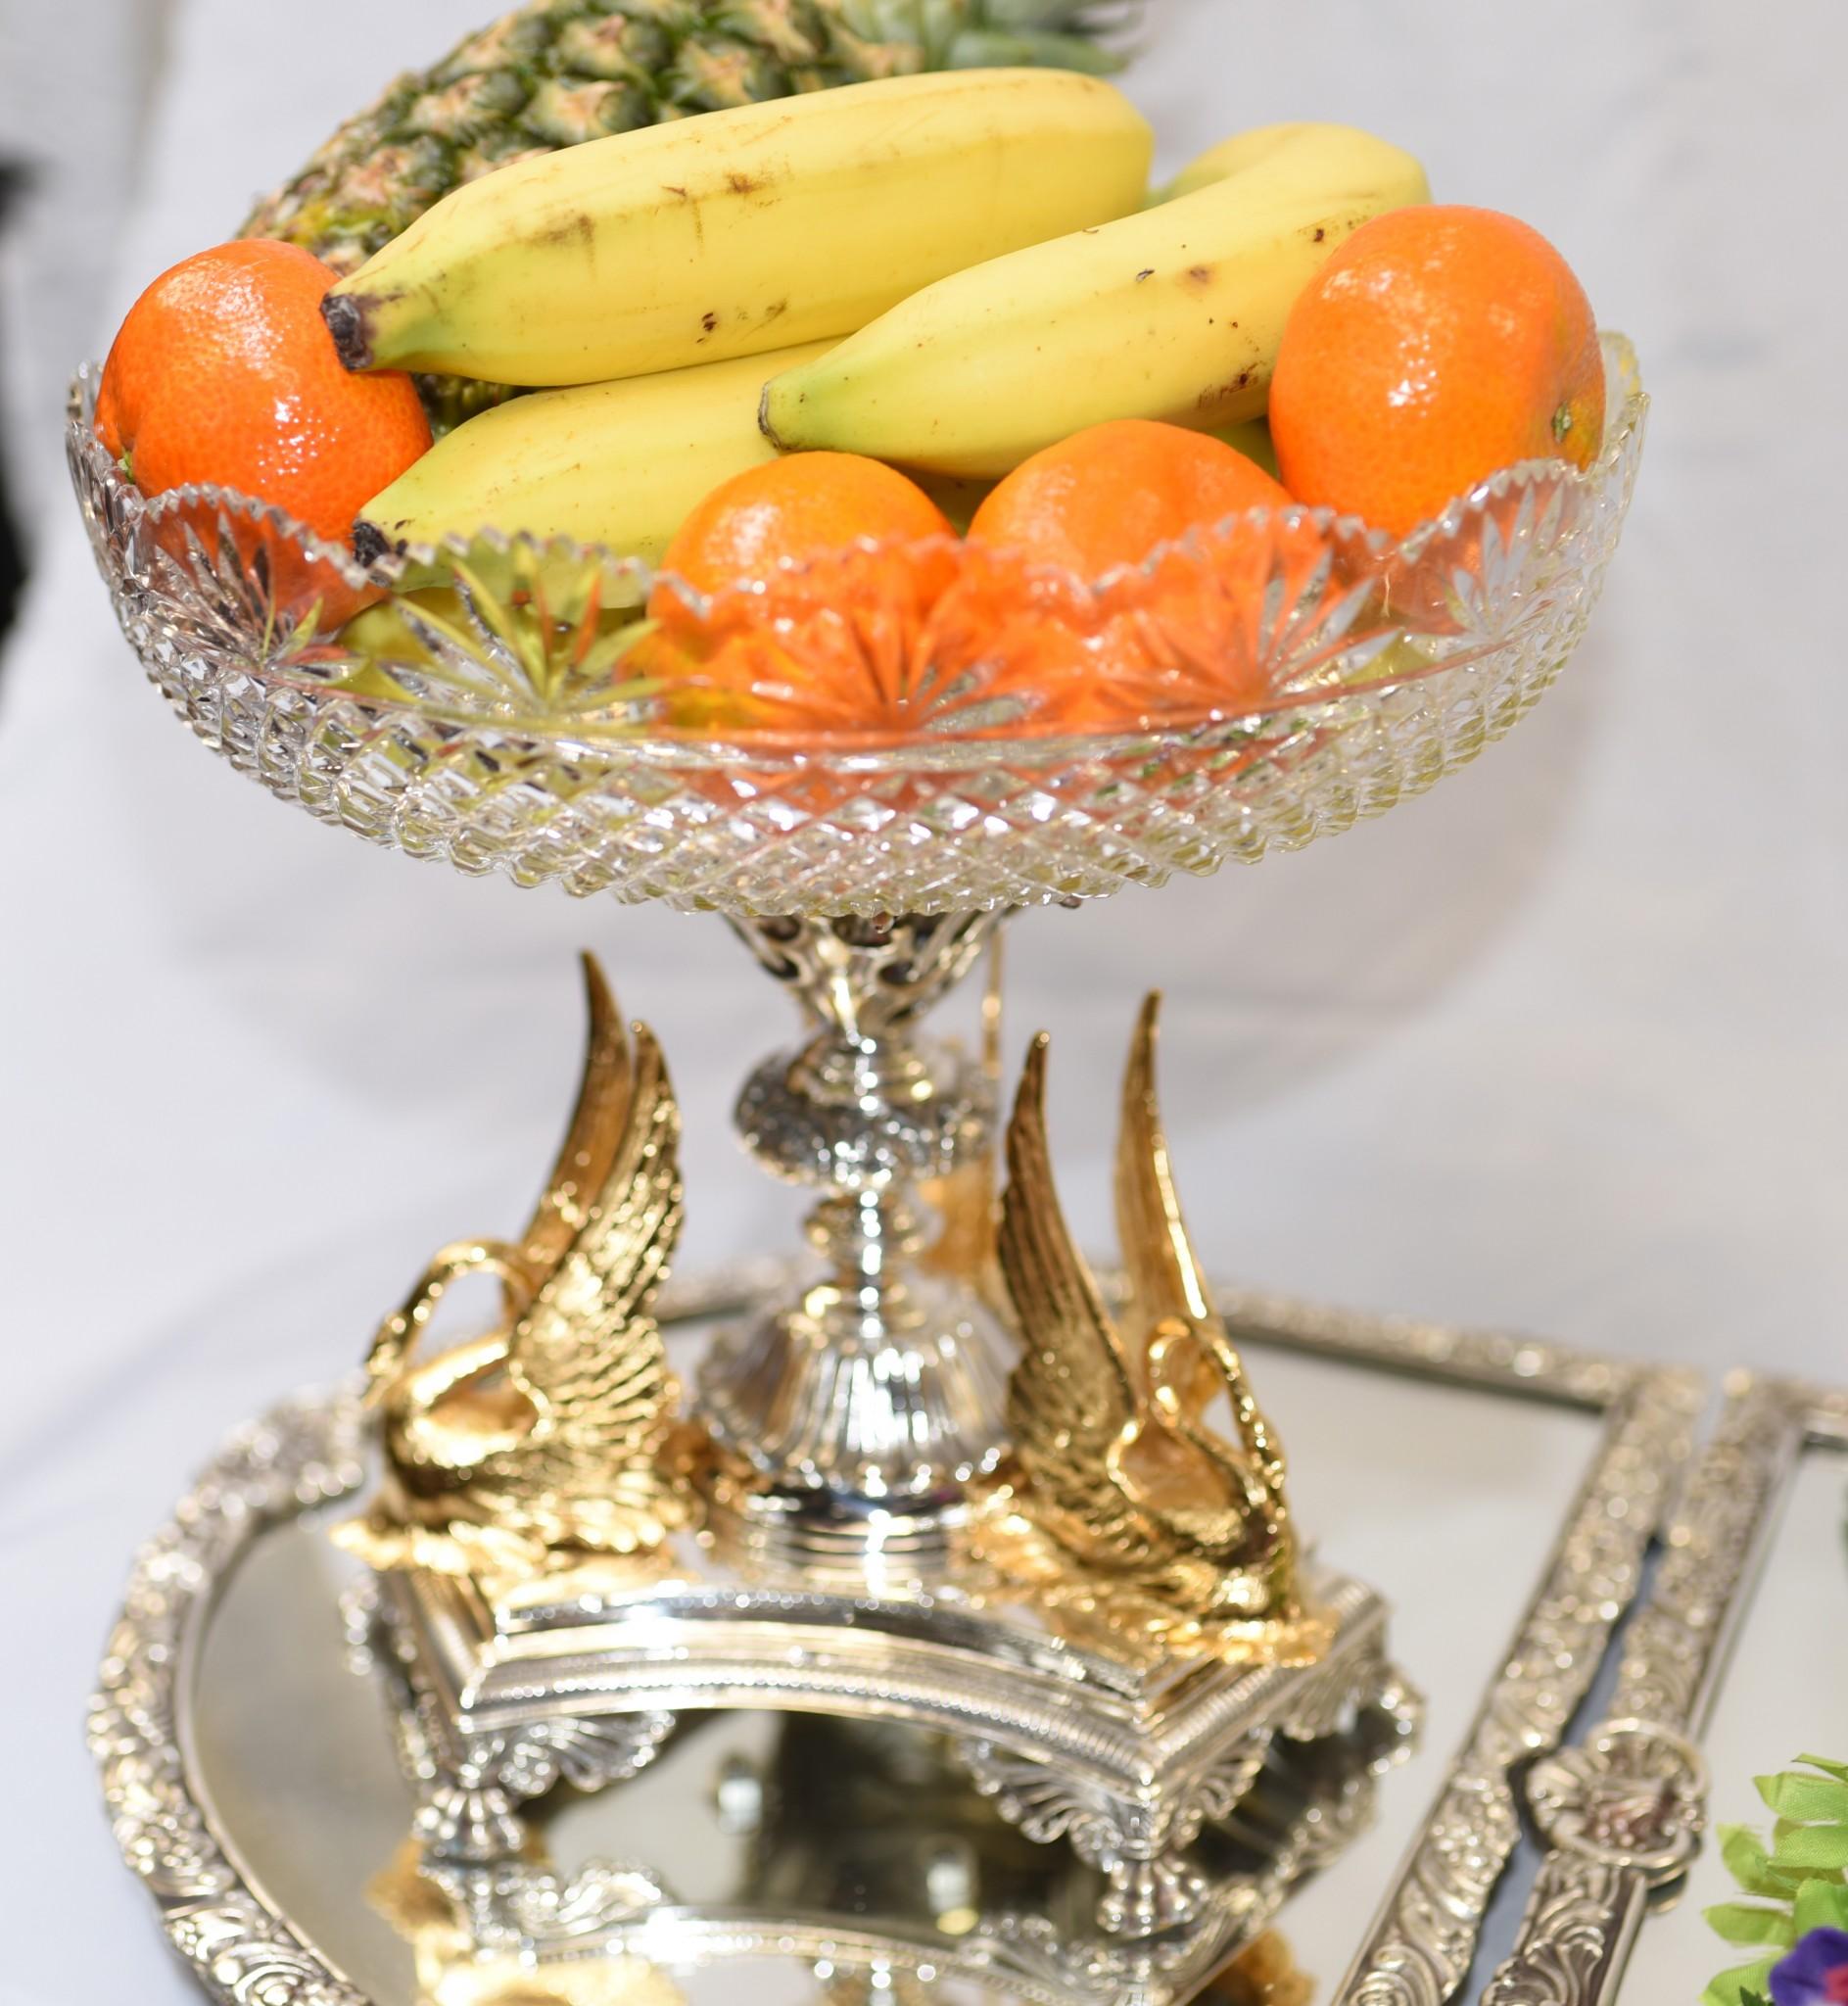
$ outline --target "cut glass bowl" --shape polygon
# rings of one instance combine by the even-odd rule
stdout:
[[[1307,844],[1424,789],[1513,726],[1549,687],[1581,638],[1620,534],[1639,457],[1646,405],[1630,344],[1607,334],[1608,418],[1599,457],[1585,472],[1538,461],[1496,474],[1400,546],[1321,510],[1252,515],[1168,547],[1143,564],[1093,584],[953,546],[855,549],[705,598],[667,580],[663,602],[703,650],[706,733],[634,682],[614,607],[640,607],[655,584],[643,566],[588,549],[494,536],[385,559],[371,571],[248,498],[208,488],[144,499],[93,435],[94,368],[73,385],[69,439],[71,474],[122,629],[153,680],[199,737],[278,796],[371,839],[476,872],[748,918],[923,916],[1083,899]],[[300,609],[412,590],[434,564],[455,589],[375,608],[366,650]],[[1107,676],[1135,726],[1074,730],[1072,695]]]

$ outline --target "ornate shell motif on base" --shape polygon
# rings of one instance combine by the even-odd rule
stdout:
[[[671,1530],[687,1523],[699,1438],[676,1421],[677,1393],[653,1307],[683,1222],[679,1111],[658,1045],[644,1025],[634,1027],[633,1050],[596,963],[585,957],[590,1027],[583,1084],[564,1145],[533,1218],[519,1242],[466,1241],[441,1251],[404,1306],[380,1327],[367,1361],[368,1398],[386,1459],[383,1485],[365,1516],[337,1528],[335,1539],[376,1568],[414,1567],[473,1576],[490,1596],[595,1555],[628,1558],[644,1571]],[[416,1347],[448,1286],[468,1273],[494,1274],[503,1291],[503,1318],[498,1329],[419,1363]]]
[[[1139,1018],[1124,1080],[1116,1169],[1116,1210],[1129,1287],[1125,1311],[1113,1318],[1092,1273],[1073,1246],[1054,1187],[1044,1112],[1047,1038],[1032,1045],[1005,1143],[1009,1182],[1001,1206],[998,1258],[1006,1298],[1023,1346],[1007,1404],[1013,1450],[994,1479],[981,1486],[971,1541],[976,1553],[1009,1580],[1029,1587],[1067,1634],[1138,1662],[1184,1654],[1290,1665],[1313,1664],[1330,1643],[1329,1622],[1302,1605],[1282,1450],[1251,1391],[1241,1360],[1211,1303],[1179,1209],[1153,1075],[1160,997],[1150,995]],[[1208,1413],[1222,1395],[1231,1403],[1232,1438],[1208,1426]]]

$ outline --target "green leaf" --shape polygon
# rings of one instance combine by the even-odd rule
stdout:
[[[1781,1869],[1798,1869],[1807,1872],[1848,1869],[1848,1827],[1798,1826],[1786,1830],[1780,1829],[1772,1857],[1772,1866]]]
[[[1796,1758],[1798,1762],[1823,1771],[1840,1781],[1848,1783],[1848,1763],[1833,1761],[1811,1754],[1804,1754]]]
[[[1821,1878],[1805,1881],[1796,1893],[1794,1907],[1795,1928],[1799,1936],[1819,1928],[1832,1928],[1848,1931],[1848,1882]]]
[[[1727,1942],[1741,1946],[1770,1944],[1788,1949],[1795,1943],[1798,1929],[1788,1911],[1742,1903],[1727,1903],[1708,1908],[1703,1913],[1707,1925]]]
[[[1723,1973],[1710,1983],[1701,1996],[1701,2006],[1752,2006],[1755,1996],[1761,1997],[1769,1987],[1770,1974],[1777,1958],[1768,1957],[1757,1962]]]
[[[1734,1824],[1721,1826],[1718,1831],[1721,1854],[1728,1869],[1744,1892],[1773,1897],[1787,1897],[1787,1883],[1771,1869],[1768,1850],[1757,1833],[1747,1826]]]
[[[1848,1782],[1791,1772],[1753,1780],[1763,1800],[1778,1817],[1802,1823],[1848,1823]]]

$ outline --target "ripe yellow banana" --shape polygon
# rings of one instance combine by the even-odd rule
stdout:
[[[434,544],[452,532],[467,538],[483,528],[593,544],[656,563],[684,518],[717,484],[777,454],[756,422],[763,385],[771,373],[821,358],[827,343],[659,374],[514,398],[451,431],[365,507],[354,536],[363,561],[406,544]]]
[[[1430,199],[1424,171],[1409,155],[1351,127],[1293,123],[1241,134],[1188,168],[1171,199],[1122,219],[1003,257],[936,283],[818,358],[772,379],[764,396],[764,429],[784,449],[833,448],[961,476],[994,477],[1084,426],[1116,418],[1157,418],[1215,431],[1261,416],[1286,316],[1309,278],[1340,242],[1375,215]]]
[[[581,384],[722,359],[850,333],[932,280],[1026,245],[1127,215],[1142,202],[1153,143],[1147,122],[1111,84],[1069,72],[1002,70],[902,76],[703,115],[517,162],[455,190],[330,293],[323,310],[347,366],[427,369],[533,386]]]

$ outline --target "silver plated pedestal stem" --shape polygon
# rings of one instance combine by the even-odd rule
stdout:
[[[1003,913],[872,919],[734,921],[734,928],[768,972],[800,1001],[812,1031],[806,1042],[764,1063],[745,1084],[736,1115],[747,1148],[778,1177],[821,1191],[806,1229],[825,1268],[796,1301],[721,1338],[699,1378],[701,1411],[729,1464],[745,1478],[733,1492],[747,1533],[808,1561],[835,1556],[849,1564],[872,1552],[927,1565],[963,1515],[965,1484],[994,1467],[1002,1452],[1009,1345],[995,1318],[969,1284],[928,1260],[917,1187],[968,1171],[985,1156],[993,1121],[993,1086],[982,1065],[957,1050],[914,1036],[916,1024],[975,963]]]

